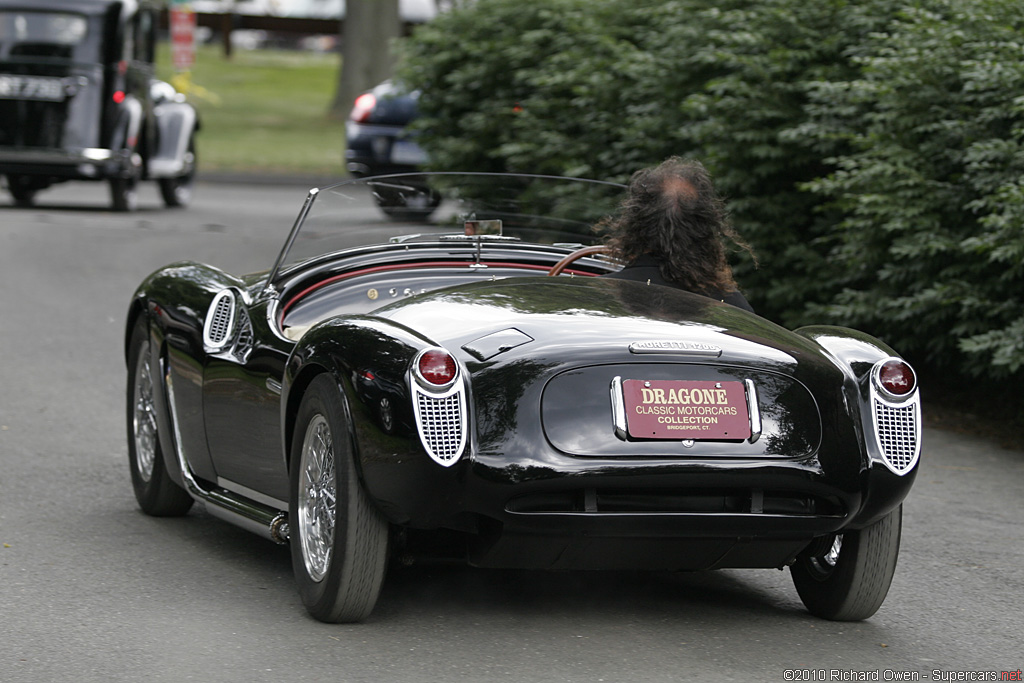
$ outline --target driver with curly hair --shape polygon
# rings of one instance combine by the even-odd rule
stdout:
[[[712,298],[754,312],[752,308],[738,288],[726,257],[726,244],[730,242],[756,259],[753,250],[736,232],[730,224],[724,202],[715,190],[707,170],[699,162],[672,157],[657,166],[636,171],[630,180],[628,194],[616,216],[599,224],[598,229],[607,231],[605,242],[612,256],[626,264],[621,271],[606,276],[678,288]]]

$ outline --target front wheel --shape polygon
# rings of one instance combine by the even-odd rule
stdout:
[[[163,178],[158,181],[159,188],[163,201],[167,207],[186,207],[191,201],[195,182],[196,170],[196,157],[194,136],[190,136],[187,150],[185,155],[183,171],[181,175],[171,178]]]
[[[148,329],[143,319],[135,326],[130,343],[127,390],[127,430],[130,473],[135,496],[142,510],[152,516],[183,516],[191,507],[194,502],[187,492],[170,479],[165,463],[160,443],[157,419],[157,408],[154,400],[158,385],[153,372]]]
[[[134,177],[123,178],[119,177],[110,179],[111,206],[114,211],[121,212],[131,212],[136,210],[138,201],[137,196],[137,179]]]
[[[834,621],[857,621],[873,616],[885,599],[893,577],[897,561],[901,534],[902,504],[871,526],[858,530],[848,531],[814,543],[800,554],[790,570],[796,589],[808,611],[817,616]]]
[[[289,515],[292,563],[300,596],[309,613],[320,621],[335,623],[359,622],[369,616],[376,602],[383,582],[387,559],[388,524],[372,504],[360,483],[355,467],[351,438],[344,419],[346,412],[341,394],[329,374],[315,378],[304,395],[299,409],[291,451],[290,474],[291,483]]]
[[[138,202],[138,196],[137,191],[138,181],[142,174],[142,160],[137,152],[132,151],[128,154],[127,167],[119,176],[110,178],[109,182],[112,210],[119,212],[132,212],[136,210]]]

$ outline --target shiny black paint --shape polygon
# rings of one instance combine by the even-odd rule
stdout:
[[[317,269],[292,273],[277,289],[264,291],[259,277],[242,280],[198,264],[177,264],[155,274],[139,288],[132,316],[146,316],[171,378],[181,444],[198,477],[215,483],[219,477],[286,504],[287,458],[297,406],[310,379],[329,372],[343,392],[361,479],[377,505],[392,523],[418,529],[453,529],[469,533],[471,561],[485,566],[655,566],[692,569],[726,566],[778,566],[786,563],[814,537],[867,524],[900,504],[915,475],[899,477],[871,461],[866,376],[873,362],[893,352],[865,335],[837,328],[808,328],[795,334],[744,311],[692,294],[622,280],[521,277],[456,286],[404,299],[366,314],[329,318],[315,325],[295,344],[276,330],[282,306],[317,279],[351,268],[393,262],[396,252],[409,262],[450,258],[459,249],[427,247],[361,251],[346,265],[322,263]],[[756,442],[696,442],[691,449],[668,443],[643,444],[620,440],[611,433],[608,383],[613,375],[643,377],[755,379],[766,430]],[[442,346],[454,354],[468,376],[471,434],[466,454],[451,468],[441,468],[426,456],[414,429],[407,373],[413,356],[427,346]],[[255,335],[254,349],[244,367],[205,353],[201,328],[214,294],[228,286],[245,296]],[[717,359],[630,354],[630,341],[696,339],[723,348]],[[585,433],[578,448],[567,448],[562,402],[579,395],[572,418]],[[482,338],[510,330],[520,342],[481,354]],[[515,259],[515,248],[503,247],[502,259]],[[544,258],[529,249],[527,260]]]

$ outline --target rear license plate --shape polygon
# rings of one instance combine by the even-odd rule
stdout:
[[[391,150],[391,162],[395,164],[414,165],[419,165],[425,163],[427,159],[425,152],[420,148],[418,144],[406,141],[395,141]]]
[[[56,102],[62,102],[66,95],[63,79],[54,77],[30,76],[0,74],[0,99],[17,99]]]
[[[622,384],[628,436],[637,439],[720,440],[743,440],[751,437],[751,432],[744,384],[738,381],[624,380]]]

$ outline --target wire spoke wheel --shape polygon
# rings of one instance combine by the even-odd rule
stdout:
[[[800,554],[791,568],[791,575],[800,598],[811,613],[826,619],[841,621],[855,621],[868,618],[876,612],[887,595],[897,563],[901,532],[902,505],[863,529],[852,530],[816,541]]]
[[[126,397],[127,439],[130,471],[133,489],[140,508],[147,514],[154,516],[181,516],[192,507],[193,498],[170,476],[161,445],[159,397],[163,387],[159,370],[160,362],[154,358],[148,326],[144,320],[140,320],[133,330],[129,350]]]
[[[304,392],[296,415],[290,462],[291,489],[289,510],[292,564],[299,593],[309,613],[318,620],[335,623],[361,621],[370,615],[380,592],[386,568],[389,525],[364,490],[357,471],[355,443],[346,400],[332,376],[324,373],[313,379]]]
[[[318,582],[326,575],[331,558],[335,533],[335,509],[337,497],[333,441],[329,425],[324,415],[316,415],[308,425],[303,443],[300,470],[301,480],[298,493],[299,537],[304,563],[311,579]]]
[[[136,453],[136,460],[139,477],[146,483],[152,479],[156,458],[157,442],[157,426],[153,395],[153,383],[148,358],[148,344],[146,344],[144,352],[140,353],[136,363],[133,404],[134,408],[133,430]]]

